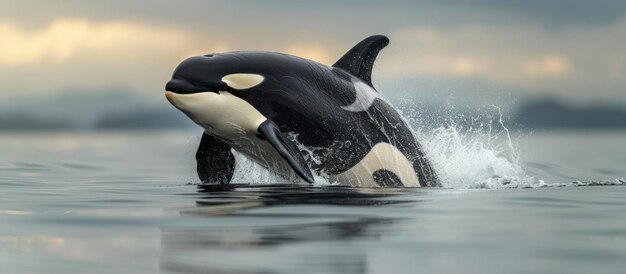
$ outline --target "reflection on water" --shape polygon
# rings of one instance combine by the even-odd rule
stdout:
[[[188,273],[240,272],[249,273],[299,273],[312,271],[324,273],[367,273],[367,251],[357,245],[350,245],[350,241],[378,239],[384,228],[393,223],[391,219],[358,219],[315,224],[306,224],[258,227],[241,227],[182,229],[162,229],[162,251],[161,266],[166,270]],[[335,247],[317,251],[315,246],[322,246],[331,241]]]
[[[0,237],[0,249],[4,249],[8,250],[30,252],[36,249],[47,249],[60,247],[64,245],[65,239],[58,237],[51,236],[45,235],[35,235],[31,236],[26,236],[4,237]]]
[[[266,186],[228,185],[203,185],[198,187],[203,196],[197,202],[197,208],[180,209],[180,214],[210,217],[229,214],[240,219],[244,224],[238,223],[233,226],[170,227],[161,229],[162,254],[161,265],[164,270],[185,273],[299,273],[314,270],[321,273],[367,273],[367,252],[357,245],[350,245],[354,241],[377,241],[398,218],[362,215],[347,215],[331,211],[302,212],[298,208],[269,213],[243,211],[246,209],[279,206],[316,205],[379,206],[417,202],[417,200],[396,199],[408,190],[400,189],[357,189],[346,187],[319,187],[284,185]],[[305,247],[324,245],[332,243],[333,247],[322,251],[313,249],[309,250]],[[261,225],[257,220],[263,220]]]
[[[182,213],[211,214],[227,213],[244,208],[276,206],[281,205],[311,205],[315,204],[328,205],[376,206],[388,204],[395,204],[412,202],[408,200],[387,199],[380,198],[396,196],[409,191],[411,189],[393,188],[380,189],[372,188],[356,188],[341,186],[318,187],[294,185],[198,185],[199,192],[205,194],[203,198],[197,201],[198,206],[203,206],[201,210],[182,211]]]

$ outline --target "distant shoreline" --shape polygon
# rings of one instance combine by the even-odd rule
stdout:
[[[34,105],[13,106],[13,108],[0,111],[0,132],[5,131],[31,132],[38,131],[109,131],[191,129],[198,127],[182,114],[169,105],[142,101],[126,91],[118,91],[101,94],[67,93],[62,96],[63,100],[56,98],[39,102]],[[507,128],[526,131],[573,130],[584,129],[597,130],[626,129],[626,109],[602,105],[586,107],[569,105],[552,99],[543,99],[524,102],[516,109],[503,116]],[[456,107],[451,110],[449,106],[435,104],[423,105],[416,104],[401,105],[400,109],[408,113],[417,112],[419,117],[406,117],[410,120],[417,120],[413,126],[424,129],[435,128],[453,120],[456,124],[475,128],[479,124],[497,124],[497,115],[469,108]],[[91,108],[85,108],[85,104],[92,104],[98,102]]]

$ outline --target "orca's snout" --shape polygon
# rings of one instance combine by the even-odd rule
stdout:
[[[166,85],[165,90],[175,93],[182,94],[188,94],[202,92],[216,92],[220,90],[227,90],[228,86],[223,82],[221,81],[213,83],[207,83],[193,84],[185,80],[181,79],[176,79],[176,78],[169,81]]]
[[[175,93],[191,93],[194,88],[193,86],[186,81],[181,80],[177,79],[173,79],[166,83],[165,90],[167,91]]]

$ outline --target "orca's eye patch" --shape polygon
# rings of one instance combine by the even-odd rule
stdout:
[[[257,74],[239,73],[234,73],[236,74],[231,74],[224,76],[221,80],[225,83],[231,88],[238,90],[242,90],[251,88],[258,85],[263,82],[264,78],[262,75]]]

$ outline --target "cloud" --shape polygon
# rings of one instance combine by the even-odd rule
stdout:
[[[45,61],[52,61],[61,62],[72,58],[81,52],[94,52],[106,50],[116,50],[132,48],[138,49],[140,48],[168,50],[174,50],[183,47],[188,41],[185,36],[171,29],[149,26],[128,22],[112,22],[96,23],[81,19],[73,19],[61,18],[53,21],[42,29],[34,30],[27,30],[9,22],[0,22],[0,36],[3,40],[0,44],[0,64],[32,64]]]
[[[297,56],[317,61],[324,64],[331,65],[337,60],[338,60],[340,56],[332,56],[330,50],[322,46],[305,45],[305,44],[292,43],[291,45],[284,47],[284,52]]]
[[[524,70],[527,75],[532,76],[557,76],[564,75],[568,74],[571,69],[571,67],[568,60],[565,58],[557,56],[548,56],[543,58],[537,59],[530,59],[524,63]]]
[[[396,39],[395,44],[409,45],[413,49],[402,56],[402,60],[394,59],[394,62],[404,61],[404,67],[408,68],[405,73],[414,73],[425,75],[460,77],[474,76],[501,83],[522,82],[526,81],[528,77],[548,77],[569,75],[574,69],[570,61],[568,52],[562,52],[561,44],[569,43],[568,39],[561,39],[538,28],[500,27],[481,25],[452,28],[438,28],[426,27],[402,30],[393,35]],[[546,44],[540,48],[532,43]]]
[[[487,25],[470,25],[450,27],[417,26],[398,30],[391,34],[392,42],[390,49],[395,52],[387,55],[382,60],[385,69],[380,71],[385,77],[396,78],[408,77],[427,78],[447,78],[452,79],[477,78],[493,85],[509,89],[541,92],[548,91],[565,94],[570,97],[604,99],[614,96],[614,92],[623,88],[626,84],[626,78],[617,76],[626,70],[626,18],[613,25],[579,27],[557,30],[546,29],[536,25],[505,26]]]
[[[149,24],[132,21],[97,21],[78,18],[58,18],[36,27],[5,21],[0,23],[0,37],[3,37],[0,48],[0,93],[31,96],[39,94],[60,92],[69,88],[79,88],[87,92],[96,92],[110,86],[121,86],[134,90],[150,92],[161,91],[176,65],[185,58],[215,52],[221,52],[246,49],[285,52],[326,63],[332,62],[335,58],[326,47],[318,46],[326,43],[315,44],[287,36],[277,36],[281,39],[264,39],[262,43],[256,42],[260,39],[225,28],[221,30],[191,28],[187,26]],[[161,94],[153,93],[161,100]]]

